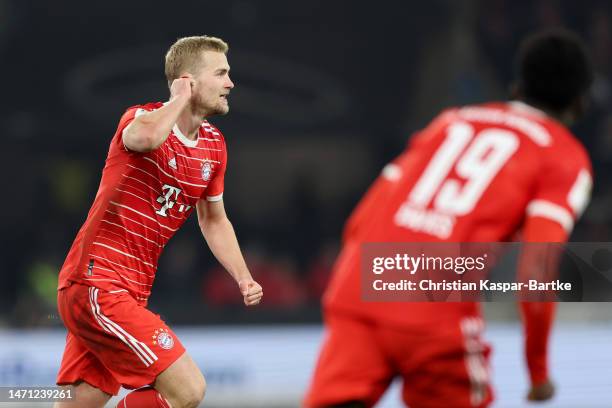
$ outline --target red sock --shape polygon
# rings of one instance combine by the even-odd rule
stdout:
[[[116,408],[171,408],[169,403],[158,391],[151,387],[146,387],[144,388],[138,389],[130,393],[117,404]]]

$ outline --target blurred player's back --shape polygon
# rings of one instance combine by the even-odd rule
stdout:
[[[495,242],[512,240],[528,214],[549,217],[571,231],[574,218],[581,213],[587,201],[591,183],[589,158],[582,146],[564,126],[542,112],[520,102],[510,102],[470,106],[444,111],[426,128],[412,138],[407,150],[383,170],[381,175],[350,218],[345,231],[345,246],[335,268],[335,273],[326,296],[325,307],[354,312],[377,319],[404,324],[439,324],[442,320],[477,314],[477,304],[366,303],[360,302],[359,247],[364,242]]]
[[[361,246],[367,242],[414,242],[422,244],[444,242],[495,242],[512,240],[520,230],[524,242],[564,242],[588,201],[591,183],[591,167],[587,153],[565,126],[581,116],[592,77],[592,71],[581,42],[570,33],[550,31],[530,37],[523,44],[519,60],[520,72],[514,87],[515,101],[450,109],[443,112],[426,128],[411,139],[408,148],[383,170],[347,222],[342,250],[334,267],[332,279],[324,298],[325,322],[328,330],[306,401],[307,407],[372,407],[394,377],[401,376],[404,380],[402,398],[409,407],[486,407],[493,399],[487,364],[490,348],[481,338],[483,325],[478,304],[473,302],[364,302],[361,295]],[[531,383],[528,400],[547,400],[555,394],[547,369],[547,344],[554,308],[550,303],[521,303],[526,329],[526,354]],[[542,270],[541,256],[533,256],[526,250],[521,253],[519,264],[535,270]]]

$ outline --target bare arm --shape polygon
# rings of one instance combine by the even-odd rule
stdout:
[[[241,292],[244,298],[244,303],[248,306],[259,304],[263,295],[263,291],[260,285],[254,281],[247,267],[240,249],[233,227],[226,214],[222,200],[212,202],[202,199],[196,203],[199,225],[206,241],[213,254],[238,284]]]
[[[524,349],[531,382],[531,386],[527,396],[528,401],[544,401],[554,397],[555,389],[550,379],[548,357],[549,341],[555,314],[556,304],[552,302],[520,302],[520,309],[524,327]],[[541,217],[528,217],[524,226],[523,237],[523,242],[538,242],[543,243],[566,242],[569,234],[556,222]],[[530,269],[534,269],[537,276],[541,276],[546,271],[556,272],[556,267],[550,263],[557,264],[558,254],[551,255],[550,250],[556,249],[548,245],[530,245],[526,244],[523,248],[519,261],[519,272],[528,274]]]
[[[123,133],[123,143],[130,150],[140,152],[146,152],[154,150],[164,143],[183,110],[187,105],[191,97],[191,88],[193,80],[187,76],[174,80],[171,86],[171,96],[169,102],[160,108],[154,111],[145,113],[136,117],[126,128]]]

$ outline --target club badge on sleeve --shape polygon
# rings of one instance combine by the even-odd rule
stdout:
[[[174,345],[174,341],[172,336],[167,329],[161,328],[155,331],[153,337],[152,335],[153,341],[153,345],[158,345],[162,348],[166,350],[172,349]]]
[[[203,166],[202,167],[202,177],[204,181],[209,181],[211,175],[212,169],[210,162],[204,162]]]

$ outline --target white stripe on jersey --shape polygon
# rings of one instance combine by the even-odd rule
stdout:
[[[151,177],[159,183],[161,184],[161,182],[156,176],[151,174],[144,170],[137,167],[133,166],[129,164],[127,164],[127,166],[134,169],[142,172]]]
[[[127,251],[131,251],[132,248],[127,244],[124,242],[115,240],[106,236],[98,234],[97,236],[96,234],[96,239],[101,239],[105,240],[121,245]],[[142,247],[148,251],[153,254],[157,254],[158,252],[148,249],[146,247]],[[154,258],[150,255],[143,254],[146,255],[149,261],[150,261]],[[104,230],[105,231],[110,232],[112,232],[105,229]],[[119,235],[119,236],[123,238],[123,237]]]
[[[140,183],[144,185],[153,191],[156,195],[156,197],[161,195],[161,193],[149,185],[138,179],[133,177],[122,174],[125,178],[131,179]],[[135,187],[125,183],[123,183],[119,186],[123,185],[128,186],[132,188],[134,188],[144,193],[144,191],[140,190]],[[198,199],[199,197],[192,196],[188,194],[183,191],[184,195],[191,198]]]
[[[125,266],[109,260],[103,257],[93,254],[89,253],[88,256],[94,257],[105,261],[118,266],[124,269],[130,270],[149,277],[154,279],[154,275],[150,275],[135,269]]]
[[[125,277],[126,276],[120,275],[118,271],[101,267],[99,266],[93,266],[92,269],[97,269],[111,272],[115,273],[120,276],[124,279],[130,282],[136,283],[137,284],[151,287],[152,285],[153,284],[140,283],[142,282],[135,281]]]
[[[158,234],[163,238],[167,240],[171,238],[164,235],[163,235],[162,231],[157,230],[153,228],[147,226],[131,218],[113,211],[107,209],[106,212],[110,213],[111,214],[119,216],[117,217],[123,218],[130,221],[135,223]]]
[[[214,151],[222,152],[224,150],[220,149],[211,148],[197,147],[192,147],[192,148],[201,150]]]
[[[144,198],[141,197],[131,192],[124,190],[122,190],[116,187],[115,190],[121,192],[125,192],[123,193],[129,194],[143,201],[148,204],[149,204],[155,209],[154,205],[148,199]]]
[[[135,194],[125,190],[122,190],[116,187],[115,190],[121,192],[131,195],[141,200],[150,205],[153,210],[158,211],[155,207],[155,205],[147,200]],[[185,218],[183,217],[178,217],[174,215],[171,213],[167,212],[166,214],[172,218],[179,219],[177,220],[182,220]]]
[[[201,167],[193,167],[182,164],[177,167],[180,169],[175,169],[175,176],[182,176],[198,180],[202,180],[201,175]],[[156,153],[156,159],[162,161],[168,161],[168,158],[163,155],[159,153]],[[186,173],[181,169],[191,169],[196,171],[198,175],[191,175]],[[193,196],[186,194],[183,189],[183,194],[188,197],[195,199],[199,199],[200,197]],[[209,160],[202,160],[203,162]]]
[[[146,262],[135,256],[122,251],[108,245],[101,243],[97,242],[93,242],[94,245],[98,245],[109,249],[119,253],[126,256],[137,260],[143,263],[144,264],[152,267],[155,268],[155,266],[147,262]]]
[[[133,190],[139,193],[141,193],[145,195],[150,194],[139,187],[130,183],[129,182],[129,181],[124,178],[118,185],[117,187],[119,187]],[[160,195],[159,193],[155,193],[155,196],[150,198],[154,199]],[[155,191],[152,187],[151,189],[155,192]]]
[[[114,202],[115,201],[109,201],[111,205],[112,204],[119,207],[127,209],[140,215],[150,220],[155,222],[161,226],[161,227],[171,231],[175,232],[179,229],[174,229],[164,225],[160,223],[157,219],[153,218],[134,209],[128,206]]]
[[[186,181],[182,181],[174,176],[168,173],[161,168],[158,163],[157,163],[153,160],[147,157],[143,157],[143,159],[150,162],[155,165],[158,169],[160,171],[167,176],[177,181],[178,183],[183,184],[189,185],[202,188],[206,188],[208,186],[206,185],[192,183],[190,183]]]
[[[538,216],[552,220],[558,223],[569,233],[572,231],[574,223],[574,219],[572,215],[568,210],[561,206],[552,202],[544,200],[533,200],[526,206],[526,214],[529,216]]]
[[[157,242],[149,239],[140,234],[137,233],[130,230],[124,226],[119,224],[113,223],[107,220],[103,219],[101,221],[118,227],[121,228],[127,232],[134,235],[142,238],[149,242],[163,249],[163,245],[158,244]]]
[[[87,278],[83,278],[84,280],[93,281],[109,281],[114,282],[121,283],[121,281],[113,279],[101,279]]]
[[[199,181],[201,180],[201,167],[193,167],[182,164],[179,167],[178,163],[177,166],[173,168],[176,176],[183,176],[195,179]],[[154,151],[155,156],[153,157],[159,162],[167,162],[173,159],[162,152],[158,151]],[[196,170],[197,174],[195,175],[190,174],[180,171],[183,169],[191,169]],[[171,153],[172,156],[179,156],[181,154]]]
[[[210,159],[205,159],[187,156],[177,152],[169,146],[167,148],[171,151],[176,155],[189,159],[196,160],[202,162],[213,162],[219,164],[222,162],[214,160]]]

